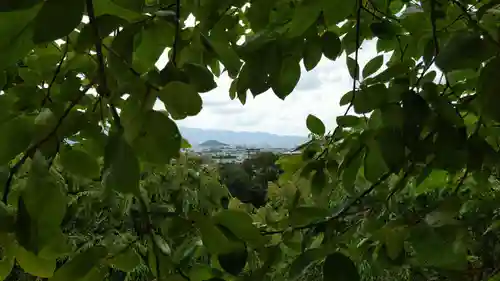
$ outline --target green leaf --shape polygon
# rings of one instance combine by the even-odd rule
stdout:
[[[15,214],[12,210],[12,209],[2,202],[1,204],[0,202],[0,220],[2,221],[2,225],[0,225],[0,233],[4,233],[11,232],[14,230],[15,224]],[[3,170],[0,175],[0,182],[4,187],[7,180],[9,173],[7,169],[1,169]],[[0,234],[0,245],[2,245],[2,238]]]
[[[426,177],[422,182],[417,182],[416,194],[420,194],[432,191],[439,188],[443,188],[446,187],[448,179],[448,172],[447,172],[443,170],[432,170],[432,172],[428,175]]]
[[[323,123],[320,119],[315,116],[311,114],[310,113],[307,117],[306,121],[307,127],[309,130],[311,132],[318,135],[324,135],[326,131],[325,125]]]
[[[235,210],[224,210],[217,214],[213,218],[214,222],[221,225],[225,227],[229,230],[236,236],[241,239],[257,247],[262,246],[265,241],[264,237],[261,235],[259,230],[255,226],[252,219],[246,212]]]
[[[169,118],[164,113],[156,111],[150,111],[145,114],[144,122],[142,122],[139,131],[138,137],[134,139],[133,144],[141,158],[152,163],[163,164],[168,164],[172,158],[177,156],[181,147],[181,136],[178,128],[174,121]]]
[[[376,22],[371,24],[370,27],[371,30],[374,35],[383,40],[387,40],[392,39],[396,36],[396,31],[394,25],[387,21],[383,21],[381,22]]]
[[[322,49],[323,53],[328,59],[332,60],[336,60],[337,58],[341,53],[342,49],[342,45],[340,39],[336,33],[329,31],[324,33],[321,37],[322,41]]]
[[[350,258],[339,252],[337,252],[327,256],[323,265],[323,280],[327,281],[331,280],[344,281],[359,281],[361,280],[356,266]]]
[[[158,234],[154,233],[156,234],[153,234],[153,240],[155,244],[161,252],[163,254],[169,256],[171,253],[171,249],[167,242],[165,241],[163,237]]]
[[[222,63],[228,71],[229,76],[233,78],[236,76],[241,67],[242,63],[238,55],[230,44],[227,42],[222,41],[218,38],[218,40],[212,39],[208,41],[210,45],[217,55]]]
[[[165,106],[175,119],[182,119],[188,116],[192,116],[196,115],[201,111],[202,107],[202,100],[200,96],[196,91],[194,87],[189,84],[177,81],[174,81],[167,84],[158,94],[160,99],[164,102]]]
[[[4,70],[7,67],[15,65],[16,62],[31,51],[34,46],[32,38],[33,34],[33,30],[30,25],[41,6],[42,5],[36,5],[30,9],[4,13],[3,12],[0,18],[0,37],[2,40],[0,43],[0,70]]]
[[[364,172],[365,178],[373,183],[377,181],[380,177],[386,173],[388,169],[383,158],[378,145],[372,142],[368,146],[365,156],[364,161]]]
[[[125,272],[130,272],[134,270],[137,266],[141,264],[141,258],[137,252],[133,249],[129,247],[124,252],[119,254],[115,256],[111,259],[110,258],[109,263],[118,269]]]
[[[99,35],[101,39],[105,38],[111,33],[116,30],[127,22],[116,16],[106,14],[96,18],[94,24],[97,25]],[[79,34],[76,43],[75,49],[80,52],[83,52],[93,47],[95,43],[94,34],[94,25],[90,24],[85,25]]]
[[[394,129],[389,128],[385,128],[380,130],[376,136],[376,140],[380,149],[380,152],[384,160],[388,167],[391,171],[396,173],[404,166],[405,156],[405,146],[400,132]]]
[[[175,28],[173,25],[162,20],[157,20],[144,27],[138,35],[140,40],[135,49],[133,57],[133,63],[134,69],[141,72],[145,72],[154,68],[157,61],[167,47],[171,47],[173,45],[175,34]]]
[[[322,42],[320,38],[318,37],[314,37],[306,41],[305,47],[303,53],[303,63],[306,70],[309,71],[316,67],[322,57]]]
[[[498,68],[500,65],[500,58],[498,57],[488,62],[481,71],[478,81],[477,86],[478,101],[481,109],[484,115],[497,121],[500,120],[500,115],[498,109],[497,104],[500,100],[498,93],[500,87],[498,82],[500,78],[500,74]]]
[[[380,69],[383,63],[383,55],[379,55],[370,60],[364,67],[362,72],[363,78],[365,78],[373,74],[378,70]]]
[[[454,35],[436,57],[436,65],[444,72],[450,72],[454,70],[471,68],[474,69],[478,68],[482,62],[494,55],[494,50],[482,39],[480,34],[476,33],[460,32]]]
[[[297,207],[290,211],[289,217],[290,221],[293,226],[302,226],[311,223],[324,220],[330,214],[329,210],[323,208],[308,206],[303,206],[301,207]]]
[[[291,57],[287,57],[282,61],[279,73],[272,78],[272,88],[274,92],[279,98],[284,100],[294,89],[298,82],[300,78],[301,73],[300,66],[298,61]]]
[[[93,246],[93,247],[82,252],[78,254],[72,258],[56,271],[50,281],[56,281],[77,280],[87,275],[95,266],[100,264],[100,260],[106,256],[107,250],[102,246]]]
[[[352,57],[346,57],[346,61],[348,70],[351,77],[353,79],[357,80],[359,77],[359,66],[356,60],[351,58]]]
[[[426,65],[429,65],[431,62],[435,54],[435,46],[434,41],[433,39],[429,39],[424,48],[423,59]]]
[[[411,244],[415,251],[415,258],[419,265],[424,266],[429,266],[454,270],[462,270],[466,269],[468,264],[467,257],[467,252],[468,250],[459,232],[453,230],[448,228],[441,228],[433,229],[422,225],[411,230],[410,239]],[[442,253],[439,256],[435,255],[436,252]]]
[[[61,163],[66,170],[71,173],[78,176],[90,178],[95,178],[99,176],[100,169],[96,159],[87,153],[81,150],[68,148],[64,149],[60,152],[60,159]]]
[[[60,232],[60,225],[63,220],[66,211],[67,199],[63,192],[60,184],[49,171],[48,165],[43,157],[40,153],[36,153],[32,161],[28,180],[22,194],[26,208],[29,215],[32,233],[30,233],[30,240],[37,245],[35,246],[32,244],[33,249],[39,250],[50,244],[52,239],[56,238],[55,233]]]
[[[64,37],[73,31],[81,21],[84,13],[84,0],[78,0],[69,1],[63,0],[46,0],[44,3],[34,21],[34,30],[33,39],[34,43],[41,43],[55,40]]]
[[[183,69],[186,74],[189,78],[190,84],[195,85],[197,92],[202,93],[207,92],[217,87],[217,84],[215,83],[213,74],[204,66],[197,64],[189,63],[183,64]]]
[[[98,1],[94,1],[94,8],[96,17],[107,14],[119,17],[130,22],[136,21],[144,17],[142,14],[123,7],[115,3],[115,0],[100,0]]]
[[[31,8],[36,5],[42,2],[42,0],[6,0],[0,2],[0,12],[10,12],[18,10],[23,10]]]
[[[196,226],[200,230],[203,244],[211,254],[228,253],[233,249],[231,247],[233,244],[224,234],[213,222],[210,218],[207,218],[201,215],[197,215],[195,218]]]
[[[113,38],[108,56],[108,64],[112,74],[116,78],[118,85],[130,87],[131,84],[139,79],[132,73],[130,69],[133,64],[133,57],[136,41],[136,36],[142,29],[142,25],[136,24],[128,24]]]
[[[336,122],[338,126],[343,127],[350,127],[352,128],[360,126],[362,123],[363,125],[363,119],[359,117],[350,115],[345,115],[347,116],[340,116],[336,118]]]
[[[0,257],[1,255],[0,264],[0,280],[6,280],[13,268],[15,260],[15,253],[16,247],[15,242],[10,235],[3,233],[0,236],[0,246],[2,251]]]
[[[0,125],[0,131],[3,132],[0,141],[0,165],[6,164],[17,155],[22,152],[28,147],[32,140],[34,136],[35,130],[34,123],[32,119],[24,116],[19,116],[1,124]]]
[[[37,256],[33,253],[28,251],[21,246],[17,246],[15,252],[16,260],[20,266],[25,272],[37,277],[44,278],[49,278],[53,276],[56,268],[56,259],[45,259]]]
[[[326,21],[327,27],[336,26],[340,22],[346,19],[349,15],[355,11],[356,3],[351,1],[337,0],[322,0],[323,11],[323,15]]]
[[[309,0],[307,1],[302,1],[299,5],[295,10],[287,35],[290,37],[297,37],[302,35],[308,30],[310,26],[314,24],[318,18],[321,12],[321,0]]]
[[[404,250],[404,243],[406,239],[407,241],[408,231],[403,227],[395,227],[389,228],[384,229],[383,234],[385,239],[386,251],[389,258],[393,260],[396,260]]]
[[[304,252],[297,257],[292,263],[289,270],[288,279],[292,281],[298,279],[302,274],[308,268],[316,261],[321,259],[325,256],[324,249],[320,248],[310,249]]]
[[[106,187],[123,193],[129,193],[139,195],[139,189],[140,169],[139,162],[132,147],[125,141],[123,137],[115,133],[108,138],[108,142],[105,148],[104,169],[103,182]]]
[[[353,148],[346,157],[342,165],[345,166],[342,173],[342,184],[344,188],[348,193],[352,193],[357,176],[359,170],[363,159],[363,153],[357,152],[357,147],[353,147]]]
[[[321,170],[317,170],[313,175],[311,178],[311,189],[314,196],[321,196],[323,190],[327,184],[327,179],[328,181],[326,174]]]
[[[222,253],[218,255],[218,259],[219,263],[224,270],[229,273],[236,276],[240,274],[243,270],[247,262],[248,254],[247,248],[243,246],[238,248],[231,252],[227,253]]]

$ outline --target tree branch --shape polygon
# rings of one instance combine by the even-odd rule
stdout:
[[[46,95],[42,101],[42,103],[41,107],[44,107],[45,103],[46,105],[47,100],[52,102],[50,95],[52,87],[55,81],[61,70],[62,65],[68,53],[69,45],[69,36],[66,37],[66,42],[64,50],[63,55],[60,60],[53,75],[53,77],[51,81],[48,86]]]
[[[22,158],[17,161],[10,169],[9,174],[4,189],[3,197],[2,201],[7,204],[8,195],[9,195],[13,178],[18,171],[28,158],[28,157],[32,157],[38,148],[52,137],[56,135],[57,131],[71,111],[78,103],[81,99],[92,86],[94,84],[90,83],[82,92],[79,96],[74,99],[66,109],[62,115],[59,119],[54,128],[48,135],[33,145],[28,148],[24,153]]]
[[[175,35],[174,42],[172,50],[172,62],[175,67],[177,67],[177,59],[178,49],[178,45],[180,38],[180,0],[176,0],[176,4],[175,5],[176,9],[175,13],[176,15]]]
[[[97,25],[94,10],[93,4],[93,0],[86,0],[87,11],[89,18],[89,24],[92,26],[94,33],[95,46],[98,60],[99,84],[98,89],[98,93],[102,96],[109,98],[109,103],[113,119],[120,133],[123,129],[120,118],[117,110],[113,103],[112,103],[106,78],[104,57],[102,50],[102,42],[101,38],[99,34],[99,29]]]
[[[337,219],[341,217],[347,213],[349,209],[355,205],[359,201],[371,193],[374,189],[385,181],[391,175],[390,171],[379,178],[379,180],[371,185],[371,186],[351,201],[346,203],[342,209],[338,212],[332,216],[323,220],[324,221],[316,222],[297,227],[291,229],[295,230],[300,230],[307,229],[320,226]],[[261,232],[262,235],[267,235],[280,234],[290,229],[284,229],[280,230],[269,231],[263,230]]]
[[[352,108],[354,100],[355,100],[357,80],[359,79],[359,67],[358,60],[359,56],[360,40],[360,36],[361,26],[360,28],[361,20],[361,12],[363,0],[359,0],[358,3],[356,18],[356,40],[355,45],[356,43],[355,58],[355,65],[353,82],[352,89],[352,96],[349,105],[344,114],[345,117],[351,108]]]

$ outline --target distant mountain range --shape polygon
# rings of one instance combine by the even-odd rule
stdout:
[[[198,147],[201,143],[212,140],[226,144],[233,145],[237,145],[250,147],[271,148],[293,148],[303,143],[309,139],[304,136],[285,136],[259,132],[241,132],[224,130],[202,129],[197,128],[179,127],[180,130],[183,137],[189,141],[193,147]]]

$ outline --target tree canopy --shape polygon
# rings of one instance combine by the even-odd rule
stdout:
[[[0,208],[0,280],[213,280],[495,280],[499,279],[500,128],[500,70],[500,2],[496,0],[1,0],[0,5],[0,182],[3,187]],[[311,132],[311,140],[299,147],[300,154],[281,156],[276,162],[285,172],[266,189],[268,202],[257,209],[229,196],[227,187],[221,184],[217,167],[200,165],[181,150],[190,146],[182,137],[175,121],[199,114],[204,104],[200,95],[216,88],[216,77],[227,74],[232,80],[228,98],[244,104],[248,95],[274,94],[283,100],[292,93],[303,72],[313,70],[321,60],[344,60],[353,86],[347,94],[330,90],[348,110],[336,119],[337,126],[330,132],[319,118],[310,114],[304,122]],[[371,59],[363,65],[359,58],[360,48],[368,40],[377,44]],[[155,63],[166,50],[168,64],[159,70]],[[157,102],[163,102],[165,110],[155,110]],[[250,174],[260,172],[249,165]]]

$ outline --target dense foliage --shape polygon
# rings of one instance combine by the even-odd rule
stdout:
[[[0,7],[0,180],[3,186],[0,210],[0,279],[11,280],[213,280],[495,280],[499,273],[500,133],[500,83],[499,1],[493,0],[1,0]],[[314,69],[320,60],[344,59],[353,82],[351,92],[330,94],[342,95],[341,104],[348,107],[345,115],[338,117],[336,130],[328,133],[322,121],[311,114],[305,121],[313,137],[299,149],[303,154],[283,156],[276,162],[285,171],[266,191],[267,202],[254,207],[230,196],[215,166],[202,164],[179,152],[190,145],[182,138],[174,121],[198,114],[202,108],[201,94],[217,87],[214,77],[226,72],[232,80],[229,98],[245,103],[247,96],[271,92],[283,99],[292,93],[303,71]],[[369,39],[376,43],[376,52],[364,66],[359,59],[360,46]],[[154,65],[165,50],[169,52],[166,66],[160,70]],[[252,168],[244,172],[257,181],[264,172]],[[166,110],[152,109],[161,100]]]
[[[252,156],[239,163],[226,163],[220,165],[220,175],[221,181],[227,188],[231,195],[235,197],[244,203],[251,203],[254,207],[259,208],[265,205],[267,201],[267,191],[269,182],[277,182],[279,175],[282,172],[276,162],[279,157],[271,152],[263,152]]]

